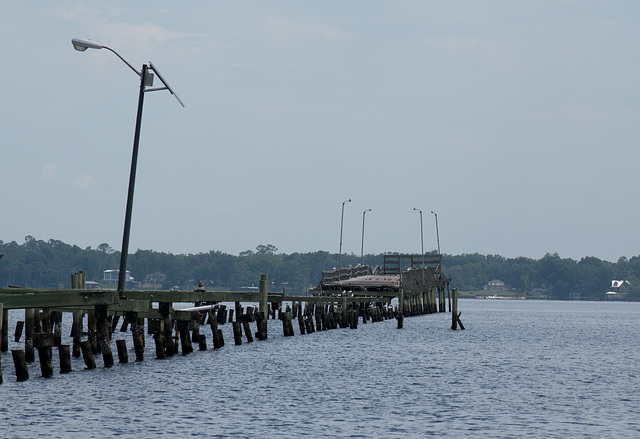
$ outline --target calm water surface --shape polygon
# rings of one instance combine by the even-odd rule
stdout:
[[[155,361],[152,338],[148,338],[144,362],[86,371],[82,359],[74,360],[72,374],[55,374],[51,379],[41,379],[38,361],[30,366],[30,381],[17,384],[10,352],[1,356],[4,384],[0,385],[0,437],[55,437],[237,437],[347,437],[351,438],[450,437],[472,438],[569,437],[619,438],[640,437],[640,382],[638,375],[640,303],[460,300],[465,331],[451,331],[449,313],[406,318],[403,330],[397,330],[395,320],[357,326],[358,330],[340,329],[300,336],[294,321],[295,337],[283,338],[280,321],[270,321],[269,340],[234,347],[231,324],[222,326],[227,346],[218,351],[211,350]],[[20,314],[10,312],[10,339]],[[128,346],[132,346],[130,334],[115,333],[115,338],[126,337]],[[23,348],[22,344],[11,343],[10,348]],[[211,346],[210,332],[204,331]]]

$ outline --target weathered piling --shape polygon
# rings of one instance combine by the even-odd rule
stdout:
[[[293,325],[292,327],[292,322],[293,312],[289,311],[282,314],[283,331],[283,335],[286,336],[294,336]]]
[[[161,332],[155,332],[153,335],[155,344],[156,358],[159,359],[164,359],[165,357],[164,338],[164,334]]]
[[[80,343],[83,358],[87,369],[95,369],[96,367],[95,360],[91,344],[89,340],[85,340]]]
[[[54,312],[51,312],[51,319],[53,323],[53,345],[57,347],[61,346],[62,332],[62,321],[63,313],[58,311]]]
[[[249,343],[253,342],[253,338],[249,322],[250,321],[243,321],[242,324],[246,338],[247,338],[247,343]]]
[[[136,357],[136,361],[144,361],[144,318],[138,318],[136,313],[131,313],[136,315],[131,318],[131,329],[135,353]]]
[[[42,346],[42,345],[38,347],[38,352],[40,361],[41,373],[43,378],[50,378],[53,374],[52,357],[51,346]]]
[[[240,322],[236,321],[235,321],[233,322],[232,322],[234,338],[235,345],[241,345],[242,343],[242,328]]]
[[[105,305],[95,306],[95,312],[97,324],[98,339],[103,358],[105,368],[106,367],[111,367],[114,363],[110,340],[111,333],[107,317],[108,307]]]
[[[35,361],[34,342],[33,336],[34,332],[35,316],[35,309],[31,308],[25,308],[25,347],[24,352],[26,361],[30,363]]]
[[[212,338],[214,349],[218,349],[222,347],[219,336],[217,325],[218,325],[216,316],[213,309],[208,311],[209,316],[208,317],[208,321],[211,328],[212,334]]]
[[[220,305],[217,315],[217,321],[219,325],[224,325],[226,320],[226,305]]]
[[[205,334],[201,334],[200,333],[198,342],[199,344],[199,350],[202,351],[207,351],[206,336]]]
[[[4,321],[5,321],[3,304],[1,302],[0,305],[0,328],[4,328]],[[3,381],[2,370],[2,357],[1,352],[5,352],[0,349],[0,383],[1,385]],[[2,331],[2,337],[4,337],[4,331]]]
[[[15,342],[19,342],[22,336],[23,331],[24,327],[24,321],[19,321],[16,323],[16,327],[14,333],[14,340]]]
[[[163,318],[163,344],[165,352],[165,357],[172,357],[175,353],[175,346],[172,335],[173,325],[171,311],[172,313],[172,304],[169,302],[159,302],[159,311]]]
[[[4,309],[0,303],[0,308],[2,311],[0,314],[0,319],[2,322],[1,326],[0,345],[0,352],[8,352],[8,309]]]
[[[259,308],[256,318],[257,329],[256,336],[257,340],[266,340],[268,336],[267,331],[268,311],[269,313],[268,304],[268,277],[266,274],[262,274],[259,284],[259,291],[260,295]]]
[[[303,312],[301,306],[299,306],[298,309],[297,317],[299,328],[300,333],[301,335],[305,335],[306,334],[306,330]]]
[[[25,351],[21,350],[12,350],[12,356],[14,364],[16,374],[16,378],[19,382],[28,380],[29,376],[26,358]]]
[[[452,302],[452,324],[451,328],[452,330],[456,330],[457,329],[458,315],[457,317],[458,296],[457,288],[452,289],[452,297],[453,295]]]
[[[403,327],[404,315],[404,293],[402,289],[401,288],[399,292],[398,303],[398,309],[396,318],[397,320],[397,329],[402,329]]]
[[[185,321],[177,320],[177,328],[180,335],[180,339],[182,354],[183,356],[187,355],[193,351],[191,340],[189,333],[189,322]]]
[[[83,326],[83,310],[73,310],[73,316],[72,329],[71,334],[73,338],[72,350],[72,354],[74,358],[79,358],[81,355],[81,341]]]
[[[60,374],[70,373],[72,371],[71,360],[70,345],[59,345],[58,348]]]
[[[128,363],[128,354],[126,346],[126,341],[121,339],[122,340],[116,340],[117,351],[119,360],[119,363]]]
[[[96,316],[95,309],[89,309],[87,312],[87,335],[93,354],[97,354],[101,352],[101,347],[98,341],[97,319]]]

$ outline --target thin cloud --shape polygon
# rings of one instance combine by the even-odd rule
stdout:
[[[342,32],[336,27],[332,25],[274,19],[270,19],[265,23],[266,31],[277,38],[287,40],[304,36],[329,41],[335,40],[339,38]]]
[[[439,38],[427,38],[422,40],[422,42],[425,46],[441,50],[452,55],[471,52],[490,54],[494,54],[500,51],[500,47],[492,42],[485,40],[473,38],[455,37],[443,37]]]
[[[57,164],[54,162],[49,162],[42,166],[42,177],[45,179],[52,179],[56,177],[56,172]]]
[[[76,179],[75,184],[76,187],[87,190],[94,186],[96,182],[94,178],[88,174],[85,174]]]

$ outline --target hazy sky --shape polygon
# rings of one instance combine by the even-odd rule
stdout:
[[[94,248],[104,242],[120,250],[139,85],[138,77],[112,53],[105,50],[73,51],[72,37],[87,38],[113,48],[137,68],[151,60],[186,105],[185,109],[166,91],[147,93],[145,99],[130,249],[150,249],[178,254],[217,250],[234,254],[270,243],[285,253],[339,250],[341,207],[346,198],[342,253],[360,254],[363,210],[373,209],[366,214],[365,253],[420,252],[420,216],[413,208],[423,209],[424,250],[436,249],[434,211],[438,213],[441,249],[445,254],[478,253],[539,258],[548,252],[577,259],[588,255],[611,261],[640,254],[638,189],[640,185],[640,2],[607,0],[367,1],[163,1],[145,2],[7,1],[0,15],[1,90],[0,111],[0,240],[23,242],[26,235]]]

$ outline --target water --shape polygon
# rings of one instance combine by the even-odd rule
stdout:
[[[0,434],[4,437],[109,437],[113,436],[206,437],[385,437],[561,438],[570,437],[624,438],[640,436],[640,382],[638,374],[640,303],[460,300],[465,331],[451,331],[449,313],[406,318],[403,330],[397,330],[395,321],[360,324],[357,330],[341,329],[285,338],[279,321],[270,321],[269,340],[234,347],[231,324],[222,325],[226,343],[222,350],[199,352],[164,360],[154,360],[152,338],[148,338],[144,362],[85,371],[82,359],[73,359],[74,373],[63,375],[56,373],[51,379],[41,379],[38,362],[30,366],[30,381],[17,384],[10,353],[2,355],[4,382],[0,387]],[[10,337],[20,314],[10,313]],[[131,349],[130,334],[115,333],[115,337],[125,336]],[[211,346],[210,332],[204,331]]]

